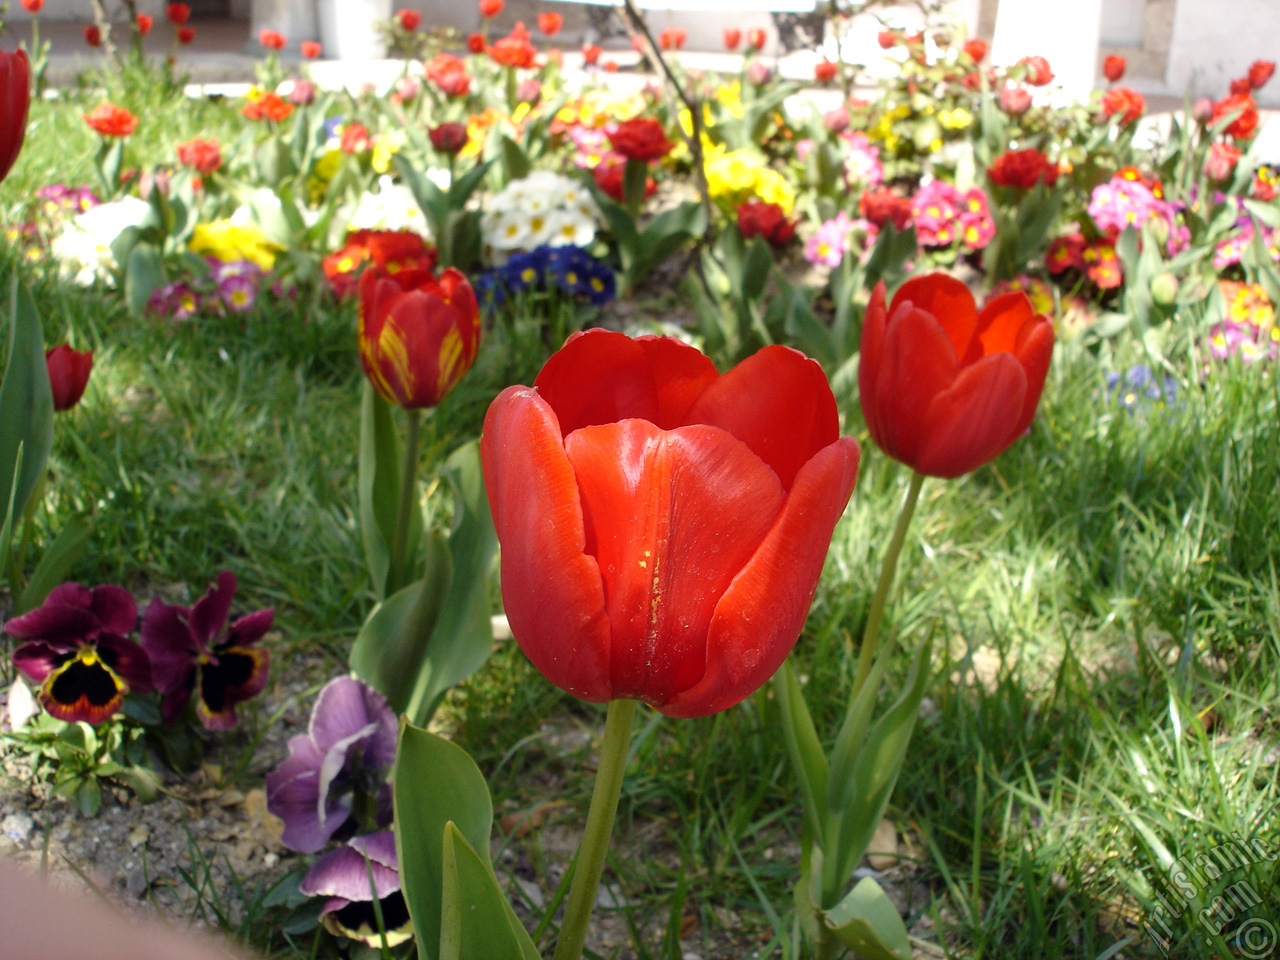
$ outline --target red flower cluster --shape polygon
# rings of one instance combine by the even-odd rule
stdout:
[[[1083,274],[1100,289],[1113,289],[1120,286],[1123,280],[1122,266],[1110,239],[1087,240],[1080,232],[1056,238],[1050,243],[1045,258],[1046,267],[1051,275],[1059,275],[1071,269]]]
[[[593,170],[593,176],[596,184],[605,194],[621,203],[626,203],[625,188],[625,170],[627,158],[616,152],[610,152],[604,156]],[[650,177],[646,177],[643,199],[648,199],[657,189],[656,182]]]
[[[554,12],[541,12],[537,14],[537,24],[540,32],[549,37],[553,36],[559,33],[563,26],[563,17],[560,13]]]
[[[1054,75],[1046,58],[1039,56],[1029,56],[1021,59],[1017,62],[1025,68],[1025,81],[1032,86],[1045,86],[1054,79]]]
[[[1056,182],[1059,172],[1058,166],[1034,147],[1020,150],[1003,152],[988,170],[988,175],[992,183],[1000,186],[1029,189],[1042,182],[1049,187]]]
[[[674,27],[668,27],[661,31],[659,35],[659,46],[664,50],[679,50],[683,48],[687,38],[687,31],[683,29]]]
[[[429,275],[436,265],[437,251],[418,234],[408,231],[361,230],[349,233],[344,248],[322,260],[322,268],[335,294],[341,299],[354,294],[359,275],[364,269],[383,277],[392,277],[409,270],[415,278]]]
[[[646,117],[637,117],[618,124],[606,132],[613,149],[627,159],[650,162],[662,159],[673,149],[674,144],[667,139],[661,123],[655,119]]]
[[[466,124],[459,122],[445,122],[429,130],[429,136],[434,149],[443,154],[450,155],[459,153],[465,146],[468,140],[468,130]]]
[[[365,374],[383,399],[410,410],[436,406],[458,383],[474,363],[478,350],[481,328],[478,303],[471,285],[457,269],[447,268],[438,279],[428,271],[408,268],[385,276],[373,268],[360,276],[359,354]]]
[[[1233,93],[1212,105],[1210,124],[1216,125],[1233,117],[1222,132],[1238,140],[1250,139],[1256,133],[1259,122],[1259,116],[1254,99],[1247,93]]]
[[[77,351],[65,343],[46,351],[46,361],[53,401],[54,411],[66,411],[78,404],[87,386],[93,363],[92,351]]]
[[[85,121],[95,132],[104,137],[124,137],[133,134],[139,119],[127,109],[109,102],[104,102],[95,107],[90,113],[83,115]]]
[[[745,240],[761,235],[770,245],[781,248],[791,241],[796,231],[797,221],[788,219],[783,209],[776,204],[753,199],[743,203],[737,210],[737,222],[739,231]]]
[[[176,151],[179,162],[183,165],[194,170],[203,176],[207,176],[220,168],[224,159],[221,156],[219,142],[215,139],[195,138],[177,145]]]
[[[427,65],[425,69],[426,76],[447,96],[452,97],[466,96],[470,88],[470,78],[466,71],[465,62],[451,54],[442,52],[436,55]]]
[[[1132,124],[1142,117],[1146,109],[1145,99],[1141,93],[1129,87],[1123,86],[1114,86],[1103,93],[1101,103],[1105,115],[1108,119],[1117,115],[1121,117],[1121,122],[1125,124]]]
[[[964,44],[962,49],[974,63],[979,63],[984,60],[988,52],[988,44],[980,38],[974,38],[969,40]]]
[[[859,199],[859,211],[862,217],[881,228],[890,222],[898,230],[904,230],[910,222],[912,214],[910,198],[903,197],[886,188],[866,190]]]
[[[276,122],[280,122],[287,118],[294,110],[294,106],[275,93],[251,92],[242,108],[242,115],[251,120],[268,120]]]
[[[1267,83],[1275,73],[1276,65],[1273,61],[1257,60],[1250,65],[1247,76],[1249,86],[1253,89],[1259,89]]]
[[[533,66],[536,58],[536,51],[530,40],[530,34],[522,21],[518,21],[509,35],[494,42],[488,49],[490,57],[499,64],[515,68],[525,68]]]

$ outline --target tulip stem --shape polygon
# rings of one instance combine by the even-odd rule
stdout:
[[[415,508],[421,413],[420,409],[405,409],[406,427],[404,454],[402,465],[400,494],[389,564],[389,580],[387,592],[388,597],[408,583],[407,557],[411,510]]]
[[[580,960],[592,911],[604,865],[616,813],[630,743],[632,726],[638,703],[633,700],[614,700],[609,705],[595,783],[583,836],[580,845],[553,960]]]
[[[898,562],[924,479],[924,475],[913,471],[905,498],[889,544],[882,562],[880,574],[864,631],[851,699],[856,699],[869,675],[874,662],[882,623]]]

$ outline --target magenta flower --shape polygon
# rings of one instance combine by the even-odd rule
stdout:
[[[849,247],[849,236],[853,223],[842,210],[835,218],[823,222],[806,244],[804,254],[807,261],[813,264],[831,267],[838,267]]]
[[[281,841],[287,847],[301,853],[316,853],[351,819],[358,807],[373,817],[378,827],[391,824],[392,800],[388,776],[395,759],[397,721],[386,700],[373,688],[354,677],[341,677],[329,682],[319,693],[310,718],[308,733],[289,739],[289,756],[266,777],[268,810],[285,821]]]
[[[156,597],[144,613],[141,631],[141,644],[150,657],[155,688],[163,695],[162,712],[165,723],[171,724],[194,697],[197,717],[209,729],[229,729],[236,724],[235,705],[259,694],[267,682],[270,655],[256,644],[272,626],[274,611],[269,608],[240,617],[223,633],[236,587],[235,574],[224,570],[206,594],[189,608],[166,604]]]
[[[121,587],[109,585],[88,588],[76,583],[64,583],[50,592],[42,607],[7,622],[4,631],[25,642],[11,656],[15,666],[30,682],[39,685],[39,699],[49,713],[60,720],[100,724],[120,710],[127,691],[148,692],[152,687],[150,664],[143,649],[127,638],[137,625],[137,606],[133,596]]]

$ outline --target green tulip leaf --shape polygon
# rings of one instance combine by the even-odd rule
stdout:
[[[806,821],[810,829],[812,842],[820,850],[824,845],[824,826],[826,818],[826,797],[829,766],[792,662],[789,656],[774,679],[774,689],[781,712],[784,740],[799,781]]]
[[[483,665],[492,651],[493,639],[490,615],[490,571],[498,545],[483,480],[478,440],[458,448],[446,461],[441,474],[454,492],[455,517],[448,544],[453,576],[422,664],[416,675],[416,685],[406,712],[414,723],[425,724],[448,689],[470,676]]]
[[[124,280],[125,297],[131,315],[139,319],[145,316],[152,293],[165,283],[165,276],[161,253],[156,246],[148,242],[139,242],[128,252]]]
[[[539,960],[536,948],[502,891],[488,858],[480,856],[451,821],[445,826],[443,840],[442,925],[438,960],[471,960],[475,958],[498,958],[517,960]]]
[[[828,850],[827,896],[831,893],[830,884],[843,884],[862,858],[887,805],[902,766],[928,680],[931,644],[926,642],[917,654],[898,700],[870,726],[853,755],[851,767],[833,760],[828,791],[829,811],[837,837]],[[873,686],[874,681],[869,679],[863,690]]]
[[[883,890],[873,878],[865,877],[834,907],[825,913],[824,920],[838,940],[866,960],[911,960],[912,953],[906,928],[896,909]]]
[[[366,561],[377,597],[382,600],[405,584],[389,584],[391,547],[395,533],[400,492],[401,446],[391,407],[366,380],[363,386],[358,464],[357,491],[361,532]],[[422,519],[419,511],[411,511],[407,557],[414,558],[422,529]]]
[[[43,345],[40,318],[30,294],[15,276],[10,286],[10,326],[8,362],[0,389],[0,510],[11,504],[10,518],[14,520],[22,515],[29,497],[43,474],[52,442],[53,426],[53,403]]]
[[[426,542],[426,557],[422,578],[397,592],[376,606],[360,630],[350,652],[348,663],[354,673],[381,693],[396,713],[405,712],[411,700],[419,672],[428,662],[430,645],[449,591],[452,570],[447,543],[442,533],[428,535]]]
[[[427,960],[438,960],[437,945],[441,943],[441,916],[445,879],[444,835],[451,824],[487,867],[493,805],[483,776],[471,757],[456,744],[402,721],[394,777],[394,814],[401,885],[413,924],[418,949]]]
[[[71,567],[84,550],[92,533],[93,525],[89,517],[79,516],[70,519],[43,553],[14,607],[13,614],[20,614],[40,606],[51,590],[65,580]]]
[[[529,158],[521,146],[509,136],[502,134],[499,141],[501,159],[505,183],[517,179],[521,179],[528,176],[532,168]]]

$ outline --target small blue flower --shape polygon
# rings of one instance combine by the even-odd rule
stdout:
[[[1177,383],[1170,375],[1159,377],[1147,366],[1139,364],[1132,367],[1124,373],[1111,372],[1106,375],[1107,398],[1127,410],[1146,409],[1155,405],[1174,406],[1177,398]]]

